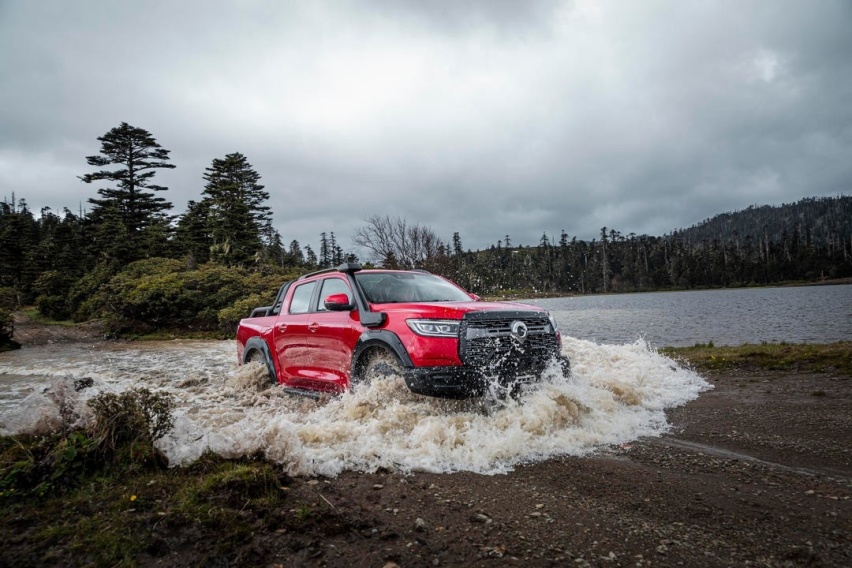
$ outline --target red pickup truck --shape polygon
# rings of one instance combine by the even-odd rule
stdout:
[[[503,394],[516,391],[521,384],[538,380],[547,365],[555,360],[564,374],[569,372],[568,358],[561,355],[561,338],[554,318],[544,309],[525,304],[482,301],[440,276],[423,271],[365,270],[352,263],[307,275],[282,285],[272,305],[254,309],[250,317],[241,320],[237,332],[238,363],[257,361],[265,363],[271,379],[290,392],[316,397],[320,392],[344,392],[376,376],[394,374],[402,377],[411,391],[420,394],[451,398],[465,398],[484,394],[497,385]]]

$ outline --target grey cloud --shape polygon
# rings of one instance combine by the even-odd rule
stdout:
[[[399,215],[434,228],[446,240],[457,230],[467,248],[483,248],[510,234],[514,243],[535,244],[544,232],[596,239],[602,226],[628,232],[661,234],[719,213],[758,203],[791,202],[806,196],[848,193],[852,170],[852,34],[847,33],[852,9],[847,2],[756,1],[687,2],[403,2],[375,0],[368,2],[113,3],[7,2],[0,4],[0,76],[5,86],[0,95],[0,188],[39,206],[76,208],[97,190],[75,179],[88,171],[84,157],[98,151],[97,137],[122,121],[148,129],[171,154],[177,169],[159,175],[178,211],[203,190],[202,174],[211,161],[235,150],[247,155],[270,192],[275,221],[285,240],[315,245],[320,231],[334,231],[343,245],[362,220],[373,213]]]

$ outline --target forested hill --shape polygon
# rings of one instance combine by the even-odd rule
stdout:
[[[806,198],[796,203],[779,206],[755,206],[739,212],[721,214],[690,228],[675,230],[663,236],[624,234],[614,229],[602,227],[599,240],[583,241],[562,232],[558,240],[543,236],[537,247],[509,247],[508,239],[480,252],[459,254],[456,247],[445,272],[475,291],[488,294],[498,294],[508,289],[530,289],[546,293],[598,293],[763,285],[785,282],[811,282],[852,277],[852,197],[832,198]]]
[[[744,210],[719,214],[687,229],[678,231],[682,237],[694,242],[713,241],[728,242],[750,235],[754,238],[767,239],[771,242],[783,242],[795,239],[801,239],[822,246],[837,240],[848,241],[852,236],[852,197],[847,196],[839,197],[820,197],[806,198],[794,203],[777,206],[751,206]]]

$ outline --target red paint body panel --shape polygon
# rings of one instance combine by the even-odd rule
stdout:
[[[426,336],[414,332],[406,320],[435,320],[460,323],[466,314],[473,312],[500,312],[547,313],[538,307],[515,303],[493,303],[476,301],[455,284],[428,273],[397,271],[358,271],[348,275],[333,271],[306,276],[284,287],[276,300],[276,307],[258,308],[255,312],[261,315],[241,320],[236,334],[238,362],[242,365],[251,351],[263,350],[279,384],[290,387],[319,391],[340,392],[349,388],[359,345],[380,336],[385,340],[393,334],[398,340],[414,368],[462,368],[459,336]],[[414,288],[406,293],[427,296],[445,294],[454,301],[391,301],[389,296],[402,293],[394,285]],[[341,289],[346,290],[351,301],[349,305],[341,301]],[[325,288],[333,292],[322,298]],[[414,283],[426,282],[419,290]],[[380,302],[369,301],[371,297],[385,300]],[[313,291],[309,301],[305,299],[309,290]],[[334,299],[326,307],[325,301],[328,297]],[[278,314],[262,315],[277,309]],[[382,314],[382,319],[370,319]],[[290,313],[291,309],[301,313]]]

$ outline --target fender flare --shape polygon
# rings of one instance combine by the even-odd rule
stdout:
[[[278,383],[278,377],[268,344],[261,337],[252,337],[246,341],[244,349],[241,363],[244,364],[247,362],[248,358],[252,351],[259,351],[263,354],[263,358],[271,378],[273,378],[276,383]]]
[[[393,332],[385,330],[366,330],[359,338],[353,351],[350,369],[353,376],[356,371],[358,364],[364,352],[370,348],[378,346],[389,350],[394,353],[405,368],[413,368],[414,366],[407,351],[399,337]]]

